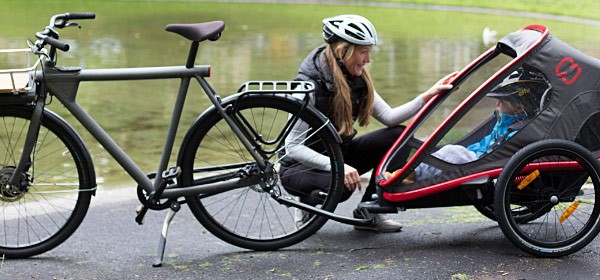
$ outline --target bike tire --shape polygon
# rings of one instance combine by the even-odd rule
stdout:
[[[215,236],[231,244],[244,248],[255,250],[274,250],[292,245],[304,240],[313,234],[325,224],[328,218],[321,216],[313,216],[300,226],[296,224],[296,216],[300,213],[298,209],[281,204],[275,200],[272,196],[292,197],[282,185],[278,174],[272,178],[274,182],[272,190],[266,190],[257,184],[212,195],[199,195],[185,197],[193,214],[202,225]],[[264,158],[275,166],[279,164],[283,139],[275,140],[285,126],[290,121],[287,116],[296,115],[311,127],[313,144],[320,142],[332,166],[329,176],[329,191],[324,195],[322,204],[318,205],[321,209],[333,212],[338,204],[343,186],[343,160],[340,147],[333,130],[324,125],[325,118],[313,109],[301,108],[301,104],[296,98],[264,94],[247,96],[234,100],[226,101],[224,107],[231,107],[230,114],[240,121],[242,115],[247,128],[252,127],[262,138],[272,140],[270,145],[263,144]],[[192,184],[195,179],[203,176],[201,169],[208,169],[213,173],[221,172],[232,173],[223,166],[237,166],[233,170],[241,170],[240,166],[250,166],[255,162],[231,131],[219,113],[214,110],[203,115],[190,130],[182,149],[182,179],[184,186]]]
[[[11,258],[24,258],[43,253],[52,249],[64,242],[79,226],[88,210],[93,189],[95,185],[91,158],[81,140],[68,124],[49,110],[44,112],[37,142],[31,156],[30,166],[26,171],[27,187],[23,190],[12,188],[7,183],[20,157],[33,110],[32,106],[14,106],[12,107],[0,107],[0,180],[0,256]]]
[[[578,251],[592,241],[600,230],[600,206],[594,202],[600,198],[600,163],[587,149],[571,141],[552,139],[533,143],[520,150],[508,161],[497,181],[495,193],[495,210],[499,225],[506,237],[515,245],[524,251],[539,257],[558,257],[568,255]],[[525,207],[537,217],[530,221],[520,222],[513,216],[514,209]]]

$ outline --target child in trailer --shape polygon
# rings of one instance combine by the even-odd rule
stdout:
[[[550,85],[541,73],[534,71],[521,68],[512,73],[490,92],[486,96],[491,97],[496,99],[496,108],[495,113],[497,120],[491,132],[479,141],[466,147],[459,145],[448,144],[442,147],[431,155],[437,158],[452,164],[461,164],[473,161],[491,152],[515,134],[525,123],[528,119],[538,113],[541,107],[540,102],[542,98],[550,89]],[[408,184],[429,179],[442,174],[441,170],[425,163],[420,163],[408,177],[403,180],[403,184]],[[394,173],[386,172],[388,178],[392,177]]]

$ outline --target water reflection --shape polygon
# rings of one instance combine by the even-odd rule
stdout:
[[[137,81],[133,83],[121,82],[84,83],[78,100],[100,123],[132,157],[145,170],[152,172],[159,158],[177,87],[179,81]],[[391,104],[400,104],[413,98],[444,75],[467,64],[484,50],[479,41],[451,41],[435,39],[419,41],[388,38],[383,33],[382,38],[384,42],[373,54],[373,74],[378,91]],[[281,35],[258,34],[254,36],[248,36],[231,41],[209,42],[202,46],[197,60],[199,64],[213,64],[213,70],[209,82],[225,96],[235,92],[241,83],[248,80],[287,80],[293,78],[302,59],[315,46],[321,43],[321,38],[313,35]],[[146,60],[153,57],[154,48],[150,45],[137,50],[126,49],[121,41],[111,35],[92,39],[89,46],[73,45],[81,48],[79,54],[71,53],[69,58],[78,61],[80,65],[93,64],[88,67],[124,67],[136,60],[132,56],[144,56]],[[95,157],[98,170],[98,177],[107,182],[122,181],[121,170],[95,142],[88,139],[86,143],[95,143],[91,148]],[[180,140],[189,125],[209,104],[207,99],[199,94],[199,87],[194,85],[184,112],[183,123],[178,133]],[[172,41],[174,47],[168,53],[174,63],[184,63],[188,45]],[[361,130],[365,131],[377,128],[378,123]],[[158,59],[164,54],[154,54]],[[447,113],[454,108],[448,108]]]
[[[202,43],[196,64],[212,64],[212,75],[208,80],[224,96],[234,93],[240,84],[249,80],[287,80],[293,78],[301,61],[316,46],[322,43],[319,22],[323,15],[338,13],[335,8],[318,6],[314,13],[306,13],[302,18],[295,16],[293,26],[283,20],[292,14],[292,9],[263,5],[264,10],[251,19],[239,18],[240,13],[248,16],[242,5],[194,3],[193,14],[190,7],[164,4],[170,11],[158,20],[156,6],[127,3],[118,3],[121,8],[128,5],[135,6],[136,16],[128,15],[125,25],[119,12],[114,14],[102,7],[81,10],[94,10],[100,15],[96,21],[84,22],[81,30],[70,29],[60,32],[72,47],[71,52],[61,54],[60,64],[76,65],[88,68],[131,67],[173,65],[182,65],[187,57],[188,42],[174,34],[163,31],[166,22],[195,22],[199,19],[223,18],[228,25],[220,41]],[[374,50],[372,72],[378,92],[392,105],[399,105],[409,100],[448,73],[462,68],[487,49],[482,43],[481,34],[484,24],[479,27],[461,26],[458,32],[455,24],[446,27],[438,22],[430,24],[440,27],[420,30],[419,23],[407,25],[407,18],[421,19],[423,14],[440,13],[408,10],[402,10],[402,16],[390,24],[377,26],[382,44]],[[85,83],[81,85],[78,101],[115,139],[145,171],[154,172],[159,158],[177,89],[178,80],[162,81],[108,82]],[[99,179],[113,185],[130,181],[121,168],[71,117],[64,117],[79,130],[92,153]],[[177,147],[187,128],[208,105],[208,100],[200,93],[198,85],[192,85],[178,134]],[[46,19],[42,22],[36,21],[17,28],[20,35],[0,35],[0,48],[24,47],[23,41],[45,24]],[[504,27],[498,37],[523,26],[529,20],[478,15],[469,15],[469,22],[485,22]],[[571,34],[573,24],[558,25],[554,23],[560,33],[582,38],[574,41],[592,55],[600,53],[599,49],[586,42],[596,39]],[[442,17],[428,16],[433,19],[450,23],[463,22],[465,14],[446,12]],[[362,7],[362,11],[376,19],[377,14],[390,12]],[[398,29],[416,28],[415,34],[399,34]],[[64,112],[63,107],[55,102],[48,107],[59,112]],[[450,112],[457,104],[448,104],[441,112]],[[362,132],[379,128],[377,123],[361,130]],[[53,14],[41,11],[37,14]]]

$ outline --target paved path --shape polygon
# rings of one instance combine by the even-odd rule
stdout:
[[[164,212],[149,212],[142,227],[134,222],[136,201],[134,188],[99,190],[82,225],[72,237],[56,249],[36,257],[20,260],[0,260],[0,279],[392,279],[600,279],[600,241],[596,240],[576,254],[558,259],[539,259],[523,253],[507,241],[495,223],[484,218],[471,207],[462,207],[410,210],[395,217],[403,219],[406,228],[401,233],[381,234],[355,231],[349,226],[330,221],[314,236],[295,246],[274,252],[256,252],[245,250],[226,244],[205,231],[196,221],[185,205],[176,217],[169,232],[164,267],[152,268]],[[463,7],[394,3],[364,2],[356,1],[355,5],[461,11],[481,13],[502,14],[508,11]],[[567,21],[600,26],[600,22],[568,17],[510,11],[511,15]],[[226,2],[247,2],[345,4],[348,2],[335,0],[287,1],[230,0]],[[341,205],[337,212],[347,215],[360,198],[357,194],[348,202]]]
[[[355,231],[349,226],[330,221],[315,235],[299,244],[279,251],[265,252],[248,251],[226,244],[205,231],[196,221],[185,205],[176,217],[169,232],[164,265],[159,268],[152,268],[162,221],[167,212],[149,212],[142,227],[134,222],[134,209],[137,204],[133,189],[114,190],[100,190],[92,202],[92,206],[82,225],[72,237],[56,249],[36,257],[20,260],[3,260],[0,265],[0,279],[382,279],[598,279],[600,275],[600,242],[597,240],[576,254],[558,259],[538,259],[524,253],[510,244],[495,223],[484,218],[471,207],[410,210],[394,216],[404,222],[405,230],[399,233],[383,234]],[[361,197],[355,194],[349,202],[340,205],[339,213],[348,214]],[[118,203],[109,202],[116,197]]]

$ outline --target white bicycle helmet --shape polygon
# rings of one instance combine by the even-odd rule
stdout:
[[[323,38],[327,43],[331,43],[339,38],[351,43],[359,45],[377,45],[377,34],[375,28],[369,20],[359,15],[340,15],[333,17],[327,18],[323,20]]]
[[[486,96],[523,104],[526,112],[531,116],[537,113],[542,108],[544,108],[544,102],[546,95],[552,87],[550,84],[541,72],[519,68],[518,70],[513,72],[498,85],[489,92]]]

